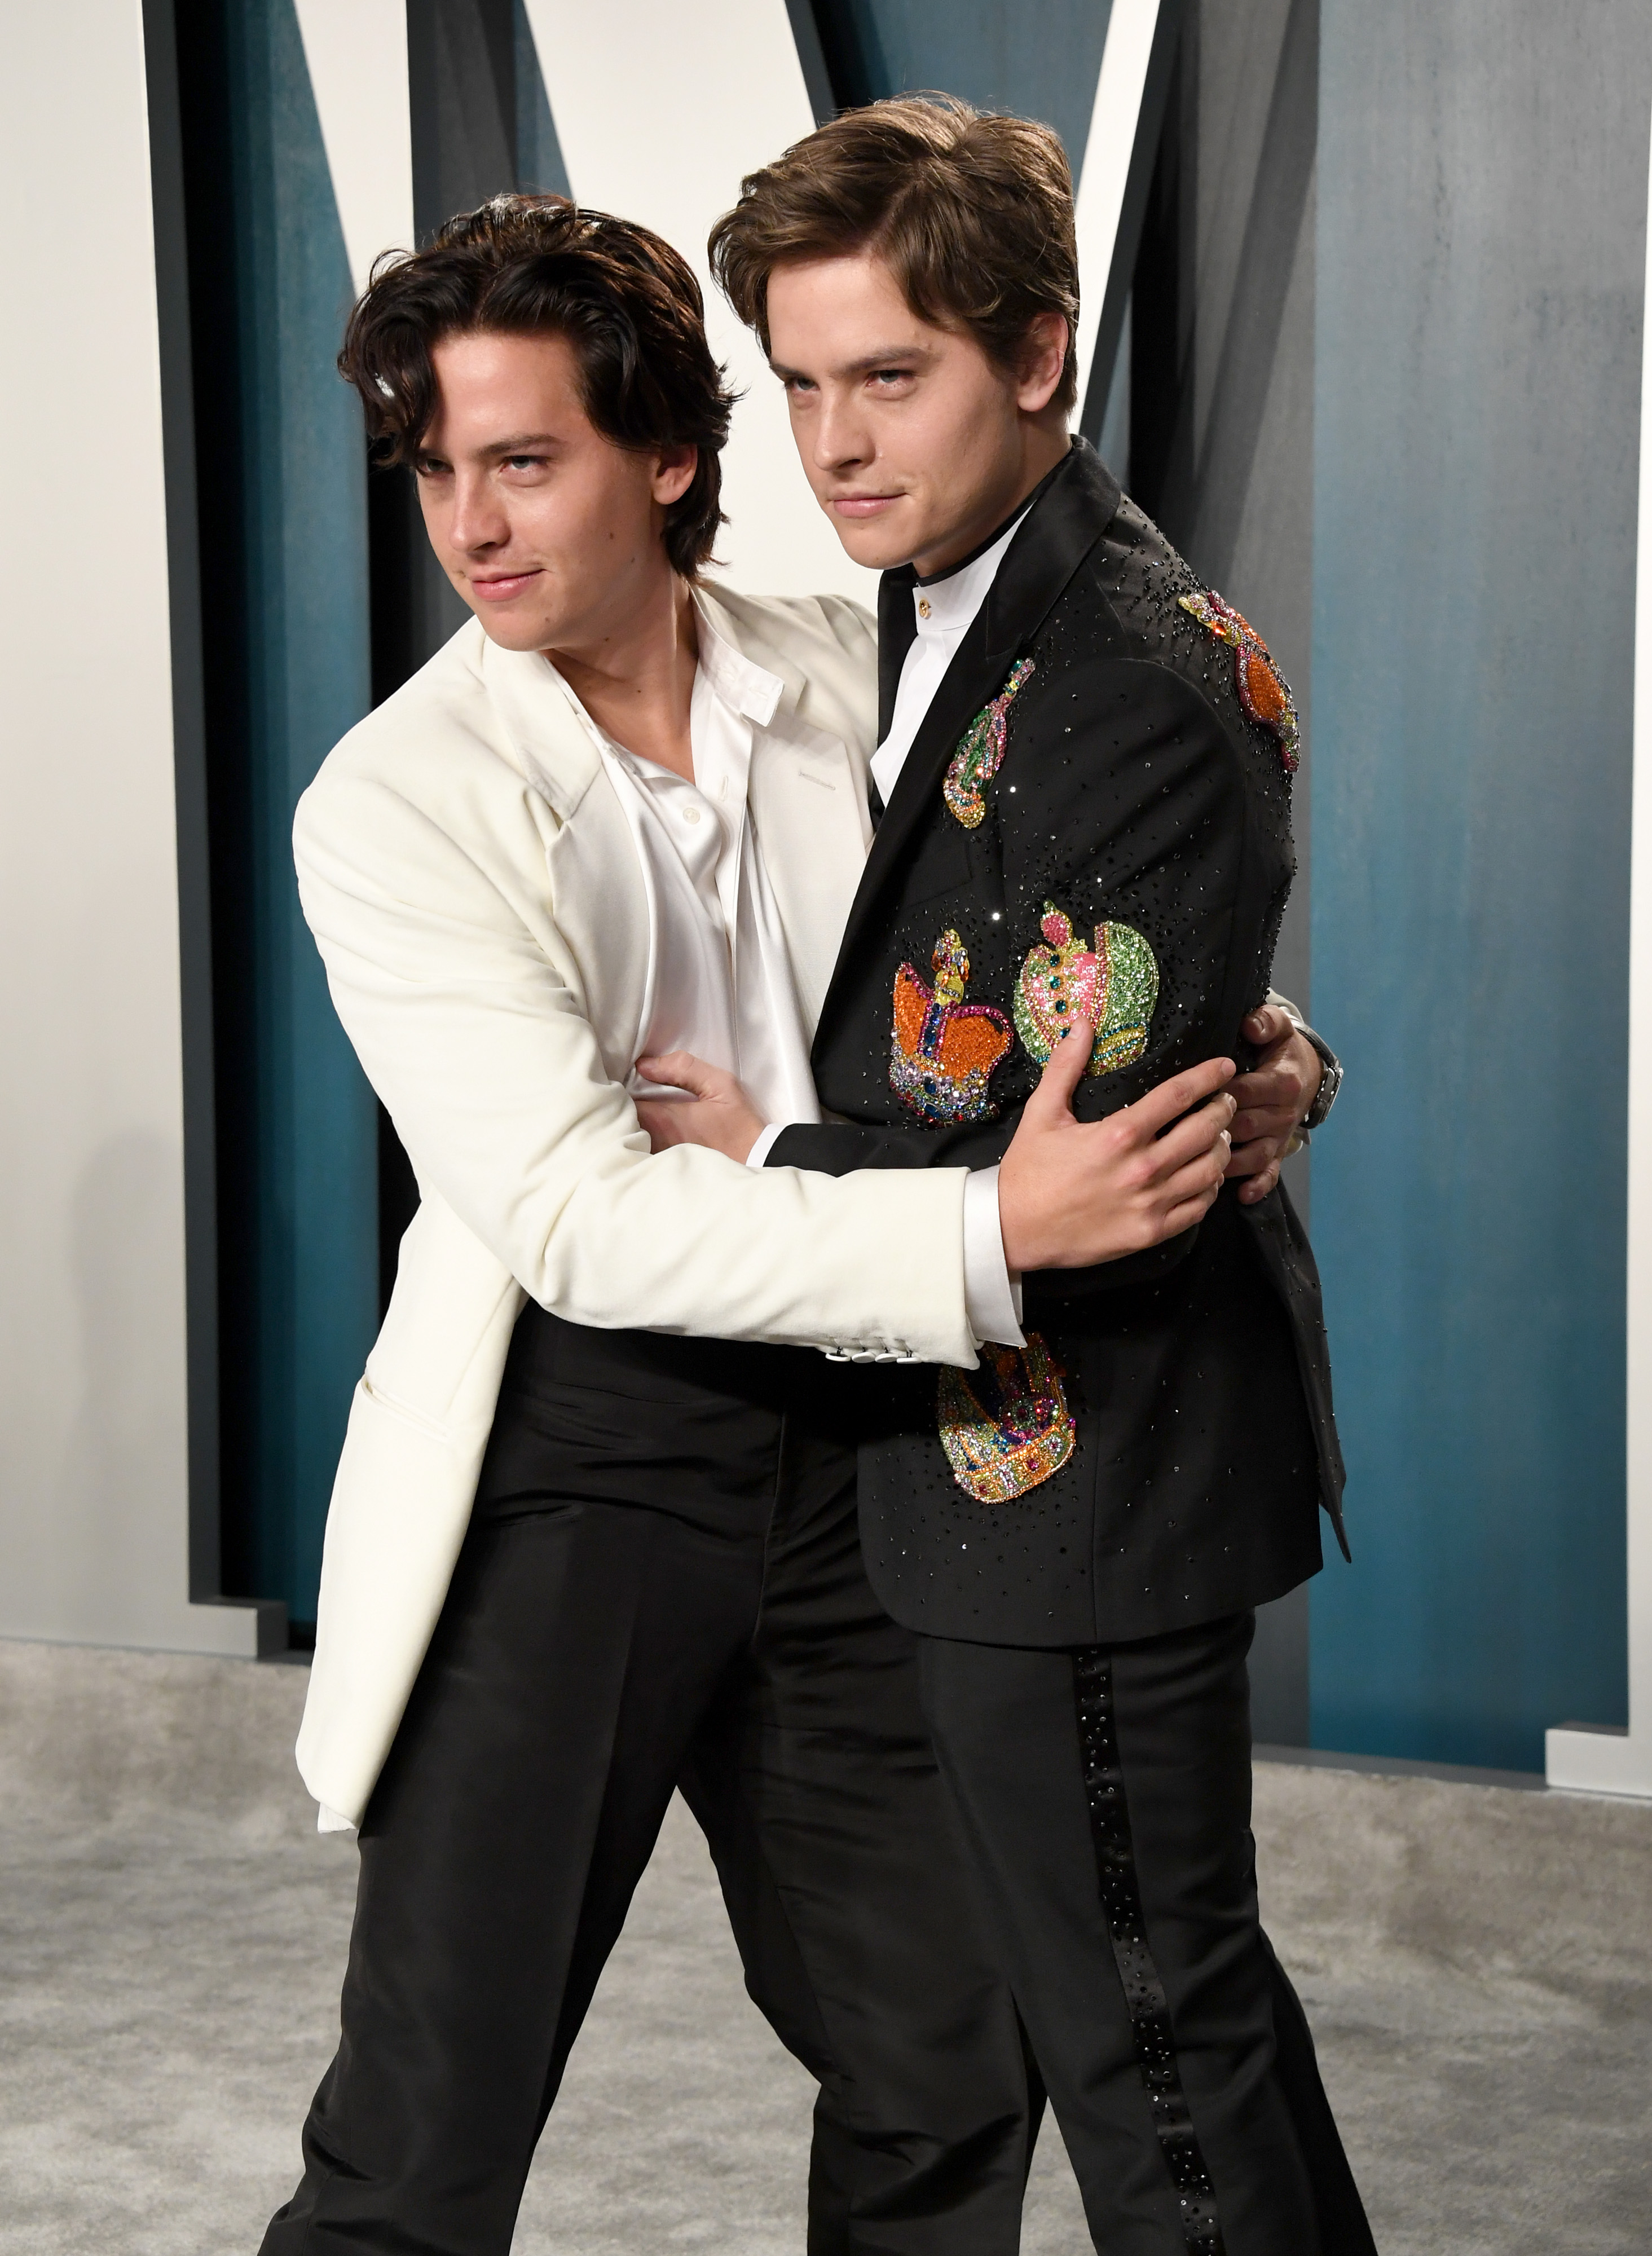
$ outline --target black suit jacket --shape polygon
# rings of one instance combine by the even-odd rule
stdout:
[[[1140,1055],[1080,1085],[1077,1110],[1100,1117],[1187,1064],[1240,1050],[1240,1020],[1262,1000],[1293,867],[1288,776],[1278,737],[1240,703],[1233,650],[1179,605],[1200,584],[1084,442],[1077,441],[1025,518],[928,712],[877,832],[817,1030],[813,1064],[822,1103],[839,1120],[783,1132],[767,1162],[839,1174],[861,1167],[988,1165],[1001,1155],[1041,1068],[1022,1024],[982,1087],[942,1081],[940,1103],[968,1116],[925,1125],[908,1061],[901,1094],[892,1082],[897,981],[903,981],[908,1052],[917,1005],[941,936],[954,934],[968,955],[964,1003],[1001,1014],[989,1048],[1013,1027],[1017,981],[1051,906],[1069,919],[1081,945],[1104,923],[1127,927],[1153,949],[1159,991]],[[959,1430],[957,1378],[928,1368],[870,1376],[861,1463],[861,1528],[877,1595],[898,1620],[935,1634],[992,1642],[1055,1646],[1137,1637],[1214,1618],[1279,1595],[1319,1567],[1318,1505],[1340,1526],[1342,1478],[1317,1278],[1307,1239],[1283,1190],[1249,1208],[1225,1190],[1202,1225],[1165,1248],[1091,1270],[1027,1279],[1027,1320],[1054,1358],[1075,1445],[1053,1474],[1003,1502],[962,1485],[940,1429]],[[1034,662],[1007,708],[1002,763],[975,796],[942,787],[970,726],[1025,658]],[[884,726],[913,629],[910,571],[886,575],[879,601]],[[992,1378],[990,1357],[974,1392],[994,1434]]]

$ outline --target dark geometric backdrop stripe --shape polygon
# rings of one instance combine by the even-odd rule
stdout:
[[[366,486],[359,414],[331,370],[351,279],[293,0],[237,0],[181,11],[179,42],[193,327],[213,913],[224,1588],[285,1600],[295,1618],[313,1620],[323,1516],[352,1385],[378,1321],[376,1117],[373,1100],[333,1012],[293,886],[289,833],[294,803],[332,743],[367,709],[370,694]]]

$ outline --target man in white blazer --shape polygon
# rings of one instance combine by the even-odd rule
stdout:
[[[271,2224],[264,2249],[505,2256],[533,2149],[591,1992],[677,1783],[707,1830],[755,1999],[821,2084],[810,2186],[811,2252],[1013,2251],[1036,2109],[1013,2008],[975,1929],[918,1703],[912,1640],[875,1604],[861,1568],[843,1402],[858,1362],[973,1365],[983,1342],[1016,1335],[1011,1270],[1089,1265],[1172,1237],[1209,1208],[1229,1157],[1226,1061],[1192,1068],[1105,1124],[1080,1125],[1066,1101],[1079,1068],[1058,1055],[1000,1167],[822,1179],[685,1147],[652,1157],[632,1103],[686,1050],[738,1073],[773,1121],[818,1121],[808,1046],[870,836],[865,778],[878,723],[873,630],[847,603],[755,601],[699,584],[718,522],[717,459],[729,411],[687,265],[646,231],[546,199],[502,198],[375,283],[354,316],[342,362],[394,458],[414,463],[434,546],[478,619],[337,747],[300,806],[294,834],[301,895],[342,1021],[410,1155],[422,1193],[386,1320],[357,1394],[330,1513],[300,1766],[329,1829],[359,1828],[362,1876],[337,2052],[306,2123],[304,2182]]]

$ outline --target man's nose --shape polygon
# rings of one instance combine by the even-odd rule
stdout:
[[[460,471],[455,480],[454,511],[448,534],[455,547],[469,552],[500,545],[508,538],[509,524],[490,479],[484,473],[468,475]]]
[[[835,399],[828,396],[822,403],[814,434],[814,450],[817,466],[822,469],[844,469],[870,458],[873,450],[853,398]]]

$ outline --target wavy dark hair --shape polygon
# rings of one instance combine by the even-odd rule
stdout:
[[[361,397],[378,461],[412,464],[435,413],[437,387],[430,353],[447,336],[483,332],[562,336],[571,347],[579,368],[583,403],[594,427],[616,446],[641,452],[693,444],[699,455],[692,483],[667,514],[666,545],[674,569],[689,578],[710,561],[722,515],[720,451],[726,441],[733,398],[705,336],[701,289],[688,264],[665,240],[639,226],[554,196],[510,194],[446,222],[429,245],[411,254],[385,254],[351,314],[337,366]]]
[[[1050,127],[1022,117],[977,110],[953,95],[922,94],[889,99],[841,113],[742,182],[740,200],[713,228],[710,245],[711,271],[738,314],[769,349],[766,299],[769,275],[777,265],[868,251],[887,264],[914,314],[934,325],[967,329],[992,362],[1009,371],[1018,368],[1033,319],[1046,312],[1060,313],[1069,324],[1069,345],[1054,404],[1068,410],[1076,403],[1078,275],[1071,176],[1061,140]]]

